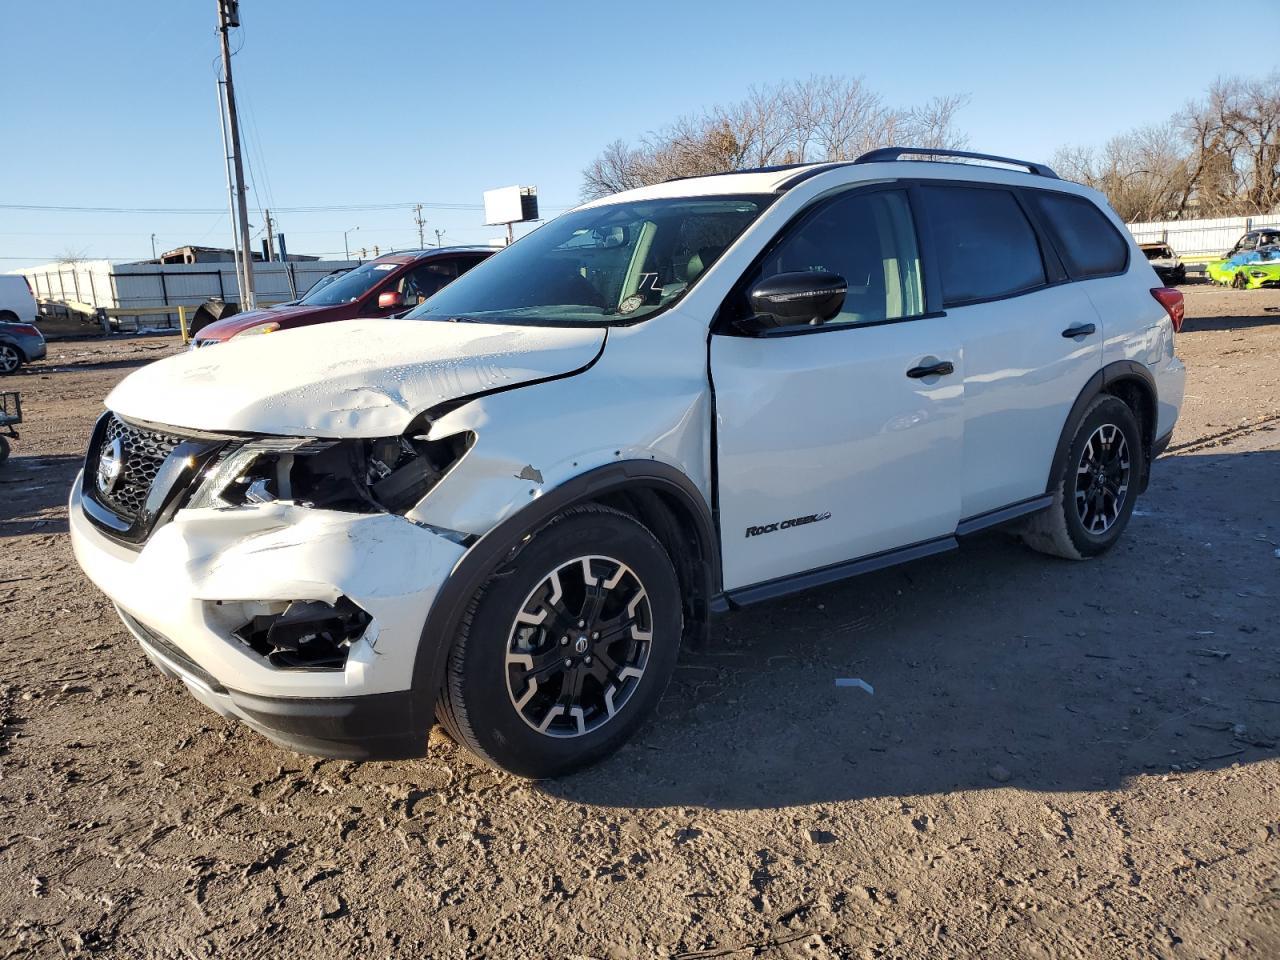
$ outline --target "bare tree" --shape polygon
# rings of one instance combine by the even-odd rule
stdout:
[[[1118,213],[1127,220],[1170,219],[1264,213],[1280,210],[1280,71],[1260,79],[1218,79],[1201,99],[1191,102],[1166,123],[1144,127],[1113,137],[1098,151],[1077,146],[1059,150],[1053,161],[1062,175],[1102,190]]]
[[[634,146],[620,140],[610,143],[584,171],[583,197],[588,199],[676,177],[694,176],[773,164],[851,159],[865,151],[897,141],[936,148],[964,146],[965,138],[956,130],[956,114],[968,101],[962,96],[938,97],[922,105],[893,109],[859,77],[816,76],[790,83],[751,88],[744,99],[683,117],[661,130],[643,136]]]

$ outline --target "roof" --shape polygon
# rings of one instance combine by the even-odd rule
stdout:
[[[396,251],[381,255],[370,262],[381,262],[406,263],[421,259],[433,258],[438,255],[448,255],[462,253],[495,253],[499,248],[487,245],[456,245],[448,247],[435,247],[416,250]]]

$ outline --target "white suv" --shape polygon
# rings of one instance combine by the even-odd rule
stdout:
[[[109,395],[69,506],[75,553],[154,662],[206,704],[297,750],[350,758],[421,756],[434,718],[488,763],[531,778],[559,774],[614,751],[655,706],[684,642],[704,634],[710,615],[956,547],[965,534],[1013,523],[1032,547],[1074,560],[1101,554],[1118,539],[1178,416],[1185,375],[1173,347],[1183,310],[1100,195],[1035,164],[977,155],[893,148],[857,160],[678,180],[596,201],[563,215],[472,270],[401,320],[352,321],[232,341],[221,349],[171,357],[135,372]]]

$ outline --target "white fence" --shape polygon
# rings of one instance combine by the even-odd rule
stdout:
[[[1253,229],[1280,224],[1280,212],[1268,215],[1192,220],[1137,223],[1128,223],[1128,228],[1138,242],[1164,242],[1169,244],[1180,257],[1219,256],[1235,245],[1242,235]]]
[[[105,308],[148,308],[183,305],[193,309],[212,296],[231,304],[240,302],[234,263],[158,264],[143,262],[113,264],[104,260],[45,265],[17,271],[27,277],[38,300],[77,302]],[[301,261],[288,263],[268,262],[254,263],[254,286],[259,303],[279,303],[303,295],[317,280],[335,270],[356,267],[359,261]],[[122,329],[145,327],[177,327],[176,309],[172,314],[140,316],[120,315]]]

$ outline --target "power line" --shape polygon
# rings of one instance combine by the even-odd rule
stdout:
[[[173,207],[122,207],[0,203],[0,209],[16,211],[127,214],[223,215],[227,210],[216,208]],[[298,214],[402,210],[412,210],[419,205],[416,201],[396,203],[377,203],[289,206],[271,207],[278,213]],[[468,211],[483,210],[483,204],[439,202],[421,202],[422,208],[449,211]],[[542,206],[546,212],[561,212],[572,208]]]
[[[131,214],[224,215],[226,211],[218,208],[164,207],[119,207],[0,203],[0,209],[37,212],[62,212],[85,213]],[[376,211],[414,209],[416,202],[382,203],[275,207],[276,212],[293,214]],[[469,211],[484,209],[482,204],[423,202],[422,207],[429,209]]]

